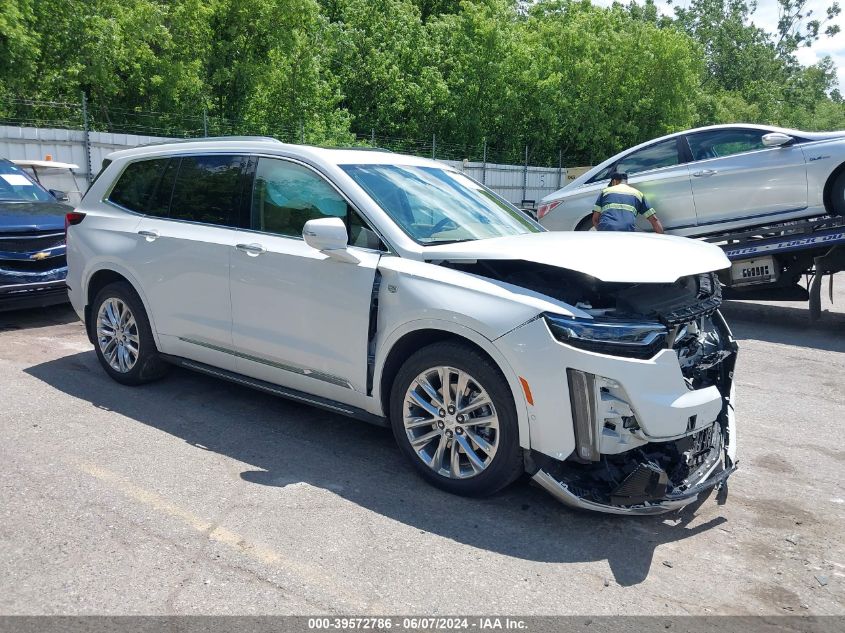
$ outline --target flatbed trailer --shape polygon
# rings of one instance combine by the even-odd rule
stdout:
[[[708,236],[703,239],[721,247],[733,265],[723,274],[722,281],[725,285],[724,294],[725,298],[760,300],[809,300],[810,320],[817,320],[821,315],[821,286],[825,275],[829,278],[831,298],[834,273],[845,271],[845,216],[826,216],[818,218],[780,223],[741,231]],[[799,284],[803,277],[810,280],[807,289]]]

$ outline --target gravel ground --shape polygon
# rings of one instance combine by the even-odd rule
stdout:
[[[839,289],[821,324],[808,325],[805,305],[728,304],[725,311],[742,347],[737,371],[740,469],[731,480],[727,500],[713,494],[680,514],[658,517],[615,517],[572,511],[524,481],[491,498],[475,501],[447,495],[421,482],[404,463],[387,431],[178,369],[154,385],[130,389],[107,379],[74,314],[65,307],[0,315],[0,614],[452,614],[845,614],[845,501],[842,432],[845,407],[845,292]]]

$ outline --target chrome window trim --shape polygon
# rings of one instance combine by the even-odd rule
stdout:
[[[213,155],[234,156],[241,156],[248,157],[252,155],[250,152],[236,151],[226,150],[228,151],[192,151],[181,153],[164,153],[155,155],[130,158],[123,163],[120,169],[120,173],[111,182],[101,198],[98,202],[108,203],[114,206],[145,217],[152,217],[156,218],[160,216],[152,216],[128,209],[108,199],[114,187],[123,175],[128,166],[136,163],[157,160],[168,160],[179,157],[178,158]]]
[[[100,202],[127,213],[143,218],[149,218],[161,221],[182,223],[200,226],[241,231],[262,235],[303,241],[302,236],[292,236],[266,232],[250,228],[235,227],[174,218],[151,215],[129,209],[109,199],[114,187],[123,175],[128,166],[138,162],[154,160],[169,160],[175,158],[212,155],[219,155],[240,156],[283,160],[297,164],[310,170],[326,181],[346,202],[349,206],[365,220],[388,250],[372,249],[352,245],[348,247],[370,252],[384,254],[397,254],[396,250],[366,214],[350,201],[349,197],[324,173],[312,165],[299,159],[277,154],[256,153],[252,151],[245,152],[228,150],[226,151],[193,151],[173,153],[166,153],[127,160],[121,167],[118,176],[113,179],[101,198]],[[253,173],[253,186],[255,178]]]
[[[749,155],[765,151],[777,150],[784,149],[785,146],[775,146],[773,147],[763,147],[756,149],[719,156],[696,160],[690,160],[687,164],[691,165],[704,163],[708,161],[720,160],[731,157]],[[689,137],[699,134],[704,134],[720,130],[704,130],[684,135],[684,139],[691,149]],[[773,130],[765,131],[752,128],[740,128],[730,131],[747,132],[761,132],[765,135],[773,132]],[[799,145],[800,141],[796,138],[796,142],[788,144],[785,147],[793,147]]]

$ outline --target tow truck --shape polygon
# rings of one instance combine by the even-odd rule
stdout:
[[[824,216],[817,218],[767,225],[741,231],[708,236],[702,239],[720,246],[733,265],[722,276],[723,296],[728,299],[809,301],[810,320],[815,321],[821,317],[821,291],[823,280],[827,275],[832,302],[833,275],[845,269],[845,216]],[[799,284],[803,277],[809,280],[807,288]]]

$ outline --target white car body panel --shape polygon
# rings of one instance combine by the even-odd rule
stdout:
[[[816,133],[750,124],[731,124],[705,127],[673,134],[646,142],[625,150],[609,158],[542,200],[540,205],[555,201],[561,203],[540,220],[540,224],[552,231],[572,231],[590,215],[599,192],[609,184],[607,180],[588,182],[603,170],[639,150],[664,140],[701,132],[736,129],[748,129],[766,132],[778,132],[801,139],[792,145],[754,150],[721,157],[695,160],[676,166],[629,174],[629,183],[645,193],[668,233],[693,237],[772,223],[827,214],[823,193],[831,178],[845,166],[845,131]],[[689,170],[689,198],[684,198],[681,181],[673,191],[663,190],[663,173],[683,169]],[[637,227],[649,231],[649,223],[638,217]]]
[[[689,165],[679,165],[632,175],[628,183],[643,192],[660,217],[662,209],[672,209],[672,222],[679,225],[696,223],[696,208],[692,195],[692,188]],[[650,230],[650,224],[647,219],[641,217],[637,219],[638,228],[645,230]],[[607,183],[595,187],[595,196],[592,202],[594,204],[600,192]]]
[[[536,406],[530,407],[532,448],[557,459],[563,459],[574,451],[575,444],[566,371],[571,367],[617,381],[621,386],[642,427],[643,435],[651,441],[669,440],[688,433],[687,422],[691,416],[697,415],[696,429],[712,424],[720,412],[722,397],[715,387],[690,392],[685,384],[674,353],[666,349],[651,360],[621,359],[576,349],[550,338],[546,323],[541,318],[513,331],[497,342],[514,370],[529,382]],[[636,362],[637,371],[631,371],[630,362]]]
[[[679,237],[612,233],[573,234],[542,232],[432,246],[415,243],[339,166],[345,164],[409,164],[449,169],[436,162],[393,154],[295,147],[269,141],[214,141],[217,153],[286,157],[312,167],[346,197],[388,245],[386,253],[348,246],[349,262],[313,249],[301,239],[248,230],[145,216],[118,208],[105,199],[125,164],[138,159],[212,152],[201,142],[120,151],[110,156],[112,163],[90,189],[78,210],[86,214],[83,224],[68,228],[69,296],[81,319],[90,319],[90,284],[98,271],[110,271],[126,279],[142,298],[159,351],[362,410],[376,416],[386,416],[384,387],[393,377],[384,372],[391,352],[404,336],[427,329],[449,334],[475,345],[490,357],[505,377],[516,407],[520,447],[530,452],[566,461],[577,445],[566,369],[580,370],[615,382],[641,424],[629,446],[684,437],[713,424],[722,409],[723,397],[715,386],[693,390],[684,380],[676,352],[666,348],[647,361],[587,351],[559,342],[547,326],[544,313],[590,321],[591,313],[557,298],[506,281],[454,268],[482,261],[526,262],[585,274],[598,282],[617,284],[672,284],[675,280],[720,270],[730,265],[721,248]],[[612,440],[602,443],[608,453],[619,453],[626,448]],[[375,312],[372,300],[375,279],[380,279]],[[259,243],[256,253],[239,247]]]
[[[807,208],[807,192],[806,165],[801,145],[795,146],[777,147],[690,163],[692,190],[698,226],[729,222],[738,215],[756,220],[763,218],[776,217]],[[737,213],[736,202],[728,207],[727,195],[736,196],[736,201],[741,201],[741,213]]]
[[[808,187],[808,199],[811,207],[822,208],[824,202],[822,197],[825,185],[831,174],[839,168],[845,160],[845,131],[829,139],[805,143],[800,146],[806,159]]]
[[[263,254],[253,255],[233,249],[231,271],[232,339],[233,348],[243,355],[239,360],[240,373],[271,382],[298,388],[288,382],[293,375],[303,371],[310,383],[319,380],[328,383],[320,395],[343,401],[344,391],[366,392],[366,366],[360,359],[366,358],[370,297],[380,254],[356,248],[350,249],[360,261],[356,264],[339,262],[308,246],[303,240],[234,230],[237,243],[259,243],[267,249]],[[268,362],[262,364],[248,360],[244,356],[260,357]]]
[[[459,323],[453,319],[449,320],[427,318],[404,322],[389,333],[379,335],[377,346],[373,392],[373,398],[366,410],[377,415],[386,414],[381,405],[382,398],[386,395],[381,390],[385,362],[390,351],[404,336],[423,330],[435,330],[453,334],[476,345],[491,357],[505,376],[514,399],[518,418],[519,438],[520,446],[525,449],[531,449],[533,445],[531,439],[531,424],[529,408],[517,374],[511,366],[499,346],[478,332]]]
[[[175,339],[190,343],[191,339],[217,346],[231,347],[231,303],[229,295],[228,280],[230,260],[236,236],[226,228],[200,225],[192,223],[144,217],[136,229],[137,245],[126,264],[133,269],[151,304],[156,307],[158,333],[166,337],[162,351],[170,354],[170,342]],[[145,237],[142,232],[159,235]],[[193,289],[191,293],[186,293],[185,288]]]

